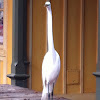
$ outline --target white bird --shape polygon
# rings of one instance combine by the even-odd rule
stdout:
[[[52,100],[53,100],[53,94],[54,84],[55,84],[59,74],[60,70],[60,57],[56,50],[55,50],[53,41],[53,37],[52,22],[52,17],[51,4],[48,0],[45,4],[47,11],[47,34],[48,50],[44,57],[42,65],[42,74],[43,88],[41,100],[47,100],[48,97],[48,100],[50,100],[50,94],[52,94]]]

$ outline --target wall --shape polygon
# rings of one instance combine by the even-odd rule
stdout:
[[[7,79],[7,74],[10,74],[11,73],[11,69],[12,55],[12,0],[4,0],[4,26],[3,33],[4,31],[3,40],[3,45],[0,45],[0,84],[11,84],[11,81],[8,77]]]
[[[8,0],[8,25],[7,23],[8,27],[7,32],[8,30],[7,35],[7,74],[11,74],[11,70],[12,56],[12,1],[14,0]],[[11,81],[8,77],[7,79],[7,83],[10,84],[11,84]]]

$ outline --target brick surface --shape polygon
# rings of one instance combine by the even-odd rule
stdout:
[[[41,99],[41,94],[42,93],[31,90],[27,89],[28,88],[23,88],[15,86],[9,85],[0,85],[0,100],[41,100],[40,97]],[[57,97],[53,97],[55,98],[52,100],[67,100],[69,99],[62,98],[58,97],[60,98]]]

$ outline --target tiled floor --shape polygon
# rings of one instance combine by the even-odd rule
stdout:
[[[74,94],[66,95],[62,95],[62,97],[67,98],[73,100],[96,100],[96,94],[94,93],[86,93],[82,94]],[[61,95],[60,96],[61,98]]]
[[[19,87],[10,85],[0,85],[0,100],[41,100],[41,93],[31,90]],[[67,98],[61,97],[54,97],[54,99],[52,100],[69,100]]]
[[[41,93],[31,90],[15,86],[7,85],[0,85],[0,100],[40,100],[41,97]],[[86,94],[77,94],[63,95],[57,95],[55,98],[54,96],[54,100],[96,100],[96,94],[94,93],[90,93]]]

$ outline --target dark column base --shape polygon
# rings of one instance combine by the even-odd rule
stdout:
[[[10,78],[11,78],[11,84],[17,86],[23,87],[27,88],[27,80],[29,77],[29,75],[23,74],[10,74],[6,76]]]

